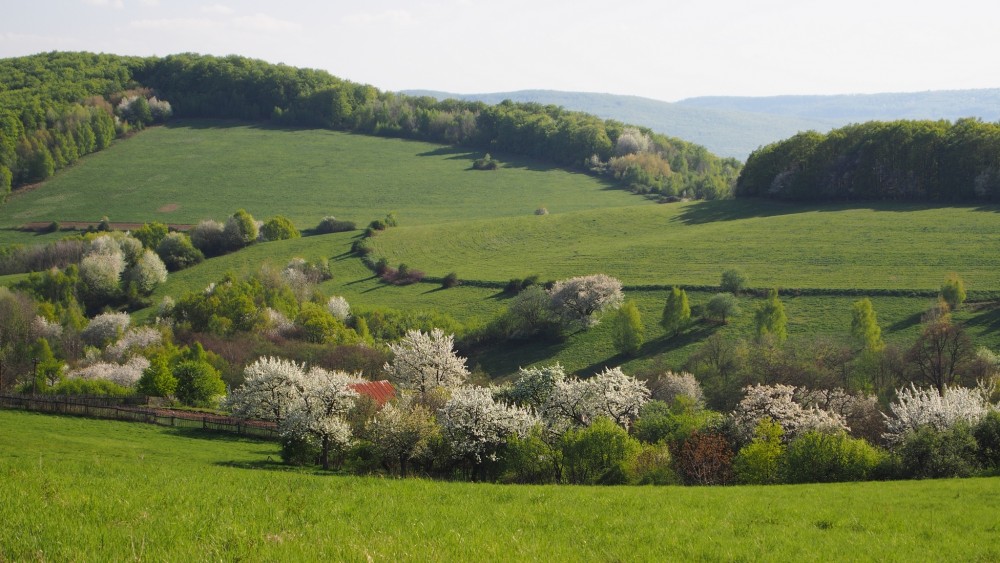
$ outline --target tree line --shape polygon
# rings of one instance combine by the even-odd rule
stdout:
[[[42,180],[83,155],[106,147],[114,138],[167,117],[234,119],[271,122],[282,126],[319,127],[378,135],[418,139],[527,156],[607,176],[640,193],[710,199],[730,196],[741,164],[734,159],[721,159],[700,146],[640,128],[551,105],[505,101],[497,105],[403,95],[344,80],[320,70],[303,69],[236,56],[220,57],[186,54],[147,58],[57,52],[0,60],[0,197],[17,187]]]
[[[847,201],[870,200],[916,201],[996,201],[1000,196],[1000,123],[987,123],[974,119],[962,119],[953,123],[948,121],[909,121],[873,122],[851,125],[823,134],[812,131],[800,133],[788,139],[759,148],[750,155],[737,182],[736,195],[807,201]]]

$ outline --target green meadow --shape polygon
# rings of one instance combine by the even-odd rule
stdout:
[[[997,541],[1000,494],[999,478],[764,487],[613,487],[490,485],[410,479],[361,478],[284,467],[278,463],[278,444],[239,439],[193,430],[167,429],[139,424],[0,411],[0,477],[0,560],[149,560],[336,561],[573,560],[579,561],[726,560],[943,560],[986,561],[1000,558]]]

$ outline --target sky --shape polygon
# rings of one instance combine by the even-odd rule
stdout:
[[[236,54],[294,66],[324,69],[339,77],[389,90],[423,89],[465,94],[538,89],[625,94],[670,101],[699,96],[758,96],[796,94],[854,94],[1000,87],[1000,35],[995,29],[1000,17],[1000,2],[977,0],[926,1],[840,0],[835,2],[806,0],[616,0],[408,0],[316,1],[294,0],[6,0],[0,25],[0,59],[49,51],[84,51],[146,56],[189,52],[217,55]]]

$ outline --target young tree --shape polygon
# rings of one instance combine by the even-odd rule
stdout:
[[[433,412],[426,407],[405,397],[397,402],[387,404],[372,417],[366,425],[366,432],[380,456],[388,463],[398,463],[400,476],[406,477],[408,462],[422,460],[430,454],[430,441],[439,433]]]
[[[755,315],[755,320],[756,330],[759,337],[771,336],[779,343],[787,339],[787,318],[785,314],[783,303],[779,300],[777,289],[770,289],[767,300],[757,311]]]
[[[303,381],[305,377],[305,366],[292,361],[271,357],[261,357],[244,369],[244,383],[230,394],[225,405],[236,418],[255,419],[270,421],[280,424],[284,421],[296,400],[303,390]]]
[[[179,400],[186,405],[199,406],[214,406],[225,392],[225,385],[220,376],[219,371],[206,361],[194,360],[187,360],[178,364],[174,371],[177,382],[176,393]]]
[[[453,349],[453,335],[445,335],[441,329],[434,328],[430,333],[410,329],[399,342],[388,345],[394,354],[394,359],[383,366],[386,374],[402,388],[412,390],[422,399],[426,398],[430,392],[439,387],[453,388],[462,384],[468,379],[469,373],[465,365],[465,359],[456,355]]]
[[[617,312],[613,320],[613,338],[615,347],[620,353],[631,356],[638,352],[644,341],[644,328],[639,311],[634,301],[629,300]]]
[[[264,240],[268,241],[287,240],[285,239],[299,238],[301,235],[292,222],[284,216],[279,215],[272,218],[261,227],[260,232]]]
[[[204,254],[193,245],[190,238],[186,234],[174,232],[166,234],[162,240],[156,245],[156,252],[160,257],[167,269],[171,271],[175,271],[183,269],[198,263],[204,260]]]
[[[666,331],[669,337],[675,336],[686,327],[690,320],[691,313],[687,296],[685,291],[674,286],[668,295],[663,311],[661,321],[661,325]]]
[[[962,279],[956,274],[952,274],[941,287],[940,294],[940,298],[946,302],[952,310],[957,310],[963,303],[966,297],[966,293]]]
[[[738,269],[732,268],[724,271],[721,276],[720,289],[724,292],[730,293],[737,295],[746,289],[748,283],[748,279],[743,272]]]
[[[852,315],[851,334],[853,338],[861,344],[864,351],[873,352],[881,351],[885,346],[881,336],[881,331],[870,299],[865,298],[855,302],[852,306]]]
[[[599,312],[620,307],[624,299],[621,282],[614,278],[601,273],[593,275],[576,277],[556,282],[549,292],[553,309],[559,314],[565,327],[570,328],[575,327],[588,328],[596,325],[599,321],[596,316]]]
[[[176,390],[178,382],[170,369],[167,357],[163,354],[157,354],[152,357],[149,366],[143,372],[137,383],[137,391],[148,396],[163,397],[168,397],[173,396]]]
[[[489,389],[478,387],[461,387],[454,390],[451,398],[439,412],[439,421],[443,435],[450,445],[453,456],[459,459],[466,459],[478,466],[485,460],[497,460],[497,450],[505,444],[509,436],[514,435],[525,438],[538,420],[529,409],[495,402]]]
[[[960,325],[951,323],[947,316],[929,323],[907,353],[906,357],[911,381],[916,381],[933,386],[942,396],[946,388],[959,382],[965,369],[975,357],[975,350],[971,340]]]
[[[728,319],[740,313],[738,302],[734,294],[726,292],[715,294],[709,301],[706,306],[706,310],[708,317],[714,319],[724,324],[728,323]]]

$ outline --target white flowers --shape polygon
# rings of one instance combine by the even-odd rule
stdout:
[[[468,379],[469,373],[465,365],[465,359],[457,356],[453,350],[453,335],[445,335],[441,329],[434,329],[429,333],[424,333],[418,330],[410,330],[402,340],[389,346],[394,354],[393,360],[385,364],[384,369],[391,379],[403,388],[413,390],[421,396],[425,396],[437,387],[452,388],[462,384]]]
[[[745,395],[731,415],[736,429],[746,442],[750,441],[759,422],[765,418],[769,418],[784,429],[784,437],[790,440],[805,432],[813,430],[828,431],[847,430],[846,422],[841,415],[817,408],[806,408],[793,400],[796,388],[792,386],[778,384],[773,386],[761,385],[748,386],[744,388]]]
[[[896,401],[889,406],[894,417],[886,417],[887,432],[882,436],[890,443],[897,443],[908,433],[922,426],[930,426],[939,431],[946,430],[960,422],[975,424],[996,407],[988,402],[989,392],[983,384],[976,388],[954,387],[946,388],[943,395],[933,388],[920,389],[912,385],[908,388],[898,389]]]

